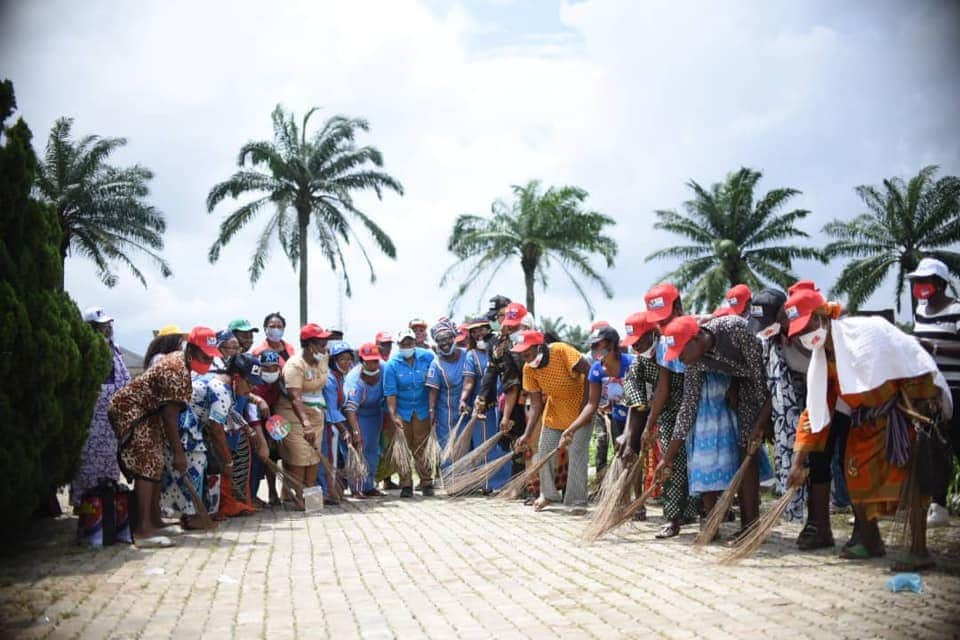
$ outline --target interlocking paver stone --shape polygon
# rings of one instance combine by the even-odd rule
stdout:
[[[659,522],[652,507],[650,522],[628,524],[595,545],[583,546],[578,537],[587,520],[558,510],[537,514],[519,504],[481,498],[350,502],[311,516],[276,510],[222,523],[217,533],[182,535],[174,549],[148,550],[117,546],[97,551],[80,549],[71,543],[73,518],[46,523],[35,543],[0,561],[0,633],[17,638],[324,638],[544,638],[621,638],[647,633],[669,638],[776,637],[780,638],[947,637],[960,633],[960,526],[930,532],[940,569],[924,575],[923,594],[886,592],[889,559],[858,563],[842,562],[829,552],[800,553],[792,543],[797,527],[782,525],[756,556],[732,568],[716,564],[725,548],[692,549],[693,528],[671,541],[653,541]]]

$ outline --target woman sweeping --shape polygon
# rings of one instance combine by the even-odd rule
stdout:
[[[451,430],[459,415],[459,405],[464,383],[464,374],[467,357],[466,351],[454,345],[458,333],[456,325],[447,320],[441,320],[430,329],[431,336],[437,347],[437,356],[428,369],[425,383],[429,394],[429,412],[435,426],[440,449],[446,446]]]
[[[361,495],[365,497],[378,497],[386,495],[376,488],[375,474],[380,460],[380,438],[385,412],[381,355],[375,343],[365,343],[357,350],[361,365],[355,368],[346,376],[344,413],[353,431],[360,434],[360,442],[358,446],[365,458],[368,473],[360,488]]]
[[[953,412],[950,390],[932,357],[915,340],[879,317],[840,317],[840,305],[828,304],[818,291],[807,289],[794,292],[785,303],[785,315],[790,322],[789,333],[813,354],[807,378],[807,406],[800,418],[793,462],[788,481],[791,487],[801,487],[806,477],[805,465],[810,452],[822,450],[829,439],[831,411],[839,399],[852,408],[851,427],[847,440],[844,464],[847,485],[859,525],[859,539],[845,546],[839,557],[856,561],[886,555],[876,519],[895,511],[904,484],[907,480],[916,432],[911,420],[918,416],[935,424],[949,420]],[[911,540],[908,558],[894,564],[894,571],[917,571],[934,566],[926,545],[926,510],[931,499],[922,493],[907,505]]]
[[[285,471],[289,471],[294,478],[305,487],[315,486],[320,457],[318,450],[324,426],[324,408],[323,391],[328,375],[328,362],[326,347],[329,334],[321,326],[311,323],[302,327],[300,333],[301,351],[290,357],[283,367],[282,375],[286,391],[277,402],[276,413],[282,416],[290,425],[290,431],[280,443],[279,448]],[[290,496],[296,509],[304,510],[304,503],[294,496]]]

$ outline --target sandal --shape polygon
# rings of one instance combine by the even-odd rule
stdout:
[[[876,557],[881,557],[885,555],[885,549],[875,550],[870,550],[865,544],[858,543],[842,549],[839,555],[840,559],[855,560],[865,560]]]
[[[139,548],[168,548],[174,546],[173,542],[168,537],[159,535],[149,537],[137,540],[135,544]]]
[[[833,548],[836,544],[831,532],[821,533],[816,525],[810,523],[808,526],[811,533],[804,537],[798,537],[797,545],[800,550],[809,551],[824,548]]]
[[[678,522],[674,521],[670,521],[665,524],[655,536],[658,539],[665,539],[677,536],[680,532],[680,526]]]
[[[541,497],[535,500],[533,504],[534,510],[538,512],[543,510],[552,503],[548,499]]]

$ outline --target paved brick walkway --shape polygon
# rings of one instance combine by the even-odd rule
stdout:
[[[221,524],[219,533],[178,536],[176,549],[142,550],[121,546],[93,552],[70,544],[75,520],[66,517],[46,524],[48,539],[0,560],[0,618],[5,636],[23,638],[339,638],[633,638],[643,633],[672,638],[770,637],[939,638],[955,636],[960,628],[960,526],[937,530],[932,537],[941,568],[924,576],[924,592],[892,594],[885,589],[889,561],[854,564],[836,559],[833,553],[798,553],[792,543],[797,528],[784,526],[755,558],[735,567],[718,567],[719,546],[697,554],[690,546],[694,527],[670,542],[653,541],[660,518],[628,526],[593,547],[577,544],[586,519],[559,511],[536,514],[522,505],[477,497],[453,502],[442,498],[354,502],[310,517],[278,510]]]

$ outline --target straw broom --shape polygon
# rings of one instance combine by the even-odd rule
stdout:
[[[772,504],[771,509],[748,527],[735,548],[720,560],[720,564],[730,565],[750,556],[764,543],[778,523],[791,502],[800,490],[799,485],[790,488]]]
[[[351,441],[347,444],[348,452],[347,461],[345,467],[345,474],[351,484],[351,487],[360,487],[367,477],[369,470],[365,459]]]
[[[470,453],[451,464],[443,473],[443,480],[448,494],[452,495],[466,492],[481,487],[486,480],[504,466],[514,456],[512,452],[506,453],[492,461],[481,464],[497,445],[504,435],[498,431]]]
[[[338,480],[336,471],[331,462],[327,457],[320,453],[320,463],[327,478],[328,491],[330,495],[330,502],[339,502],[343,497],[343,491]]]
[[[660,481],[654,481],[651,486],[632,502],[627,505],[626,507],[606,531],[609,531],[631,520],[636,512],[638,512],[661,485]]]
[[[642,458],[638,457],[635,461],[628,466],[624,467],[618,456],[611,465],[610,470],[606,476],[608,480],[601,488],[601,497],[590,521],[580,538],[587,543],[594,542],[611,529],[620,519],[618,511],[624,507],[627,502],[631,490],[643,470]]]
[[[695,546],[702,547],[713,540],[733,503],[736,495],[743,481],[748,468],[760,445],[760,441],[753,441],[749,444],[747,454],[724,492],[718,499],[705,522],[704,526],[698,534],[694,541]]]
[[[452,459],[452,457],[455,447],[455,443],[463,423],[469,414],[469,412],[465,412],[460,414],[458,421],[448,435],[448,440],[441,453],[441,462],[445,462]]]
[[[414,453],[423,468],[432,469],[440,457],[441,453],[437,432],[436,423],[433,423],[429,435],[420,445]]]
[[[479,413],[473,412],[470,419],[464,427],[461,433],[457,437],[455,442],[451,450],[451,460],[457,460],[465,455],[469,451],[472,441],[472,437],[475,426],[479,417]]]
[[[909,524],[913,510],[918,507],[920,498],[919,483],[917,479],[917,466],[914,447],[911,447],[906,476],[901,488],[897,510],[895,514],[893,523],[889,531],[887,543],[891,545],[905,546],[910,542],[911,532]],[[918,432],[922,429],[921,424],[929,428],[935,423],[932,419],[917,412],[905,391],[901,389],[902,404],[898,404],[898,409],[909,418]]]
[[[210,516],[201,498],[193,485],[185,475],[178,473],[179,477],[183,484],[187,489],[195,508],[196,514],[198,517],[201,528],[211,530],[216,530],[217,524]]]
[[[517,474],[503,487],[498,495],[498,499],[509,500],[518,499],[529,481],[538,475],[541,469],[559,452],[560,448],[558,447],[551,451],[529,469],[523,472]]]
[[[283,469],[275,462],[268,458],[263,461],[264,465],[273,472],[273,473],[282,477],[285,485],[289,485],[302,500],[302,493],[304,488],[302,483],[291,474],[290,472]]]
[[[401,478],[408,477],[412,474],[412,467],[411,462],[412,454],[406,440],[404,433],[400,430],[396,430],[392,439],[385,452],[385,456],[394,470],[399,474]]]

